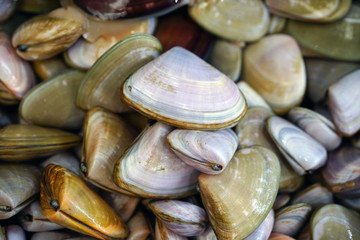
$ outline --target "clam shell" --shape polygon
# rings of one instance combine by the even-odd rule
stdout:
[[[285,27],[286,23],[286,18],[271,14],[270,18],[270,22],[269,27],[267,31],[268,34],[271,34],[278,33],[282,32]]]
[[[188,237],[200,235],[206,228],[208,224],[208,221],[205,210],[191,203],[183,201],[175,200],[163,200],[159,201],[154,201],[149,204],[149,207],[160,221],[162,221],[168,229],[182,236],[186,236]]]
[[[314,0],[306,1],[306,2],[298,0],[266,0],[266,3],[272,13],[273,13],[294,19],[298,20],[309,21],[320,21],[335,13],[340,6],[342,2],[346,2],[349,9],[350,5],[349,1],[333,0],[322,0],[318,1]],[[342,15],[343,15],[347,12],[345,11]],[[335,19],[330,18],[334,21]],[[340,14],[339,18],[342,16]]]
[[[345,196],[355,197],[359,197],[360,195],[359,183],[360,179],[360,174],[359,170],[360,166],[360,150],[352,147],[345,146],[331,153],[330,152],[326,166],[322,170],[322,176],[330,190],[334,193]]]
[[[126,105],[122,104],[119,99],[119,90],[122,83],[135,71],[159,55],[161,51],[161,46],[157,39],[150,35],[142,34],[137,34],[128,37],[116,44],[104,54],[102,56],[91,68],[86,74],[80,87],[77,97],[77,105],[83,109],[88,110],[96,106],[100,106],[105,108],[114,112],[122,112],[130,110]]]
[[[64,227],[62,226],[52,222],[44,216],[40,204],[38,200],[33,202],[27,207],[23,210],[19,214],[18,218],[22,227],[27,231],[32,232],[37,232],[50,231],[60,229]]]
[[[235,129],[239,139],[239,145],[241,148],[248,147],[256,145],[260,145],[270,149],[276,154],[278,158],[280,163],[281,173],[280,180],[279,191],[284,192],[293,192],[302,186],[304,181],[303,177],[297,174],[289,165],[286,160],[276,146],[269,135],[266,129],[266,120],[274,114],[271,111],[265,108],[261,107],[250,107],[247,112],[244,118],[241,120],[239,122]]]
[[[119,159],[126,149],[130,146],[136,135],[128,123],[118,116],[100,107],[96,107],[88,111],[85,117],[83,129],[83,137],[84,141],[82,147],[81,170],[85,179],[95,185],[108,191],[112,191],[130,194],[117,186],[116,185],[113,180],[113,172],[116,161]]]
[[[110,206],[85,183],[80,177],[63,167],[57,165],[49,164],[45,169],[42,175],[40,195],[40,202],[44,215],[50,220],[70,229],[89,235],[102,239],[125,238],[128,234],[128,228]]]
[[[76,106],[76,98],[79,87],[85,74],[76,70],[69,70],[57,75],[50,79],[37,85],[26,94],[22,100],[19,108],[19,112],[21,116],[26,122],[42,126],[66,129],[79,129],[81,128],[84,116],[84,112]]]
[[[172,11],[190,2],[187,0],[156,0],[158,1],[150,0],[137,0],[133,1],[111,0],[104,0],[100,2],[94,2],[83,0],[74,0],[74,3],[86,12],[91,15],[95,17],[103,20],[107,20],[129,18],[144,17],[150,14],[153,16],[159,16]]]
[[[68,64],[75,68],[80,69],[87,69],[91,68],[94,63],[108,50],[117,43],[126,37],[138,33],[154,34],[153,33],[156,26],[156,21],[153,17],[152,19],[138,21],[138,24],[134,26],[132,22],[131,23],[119,21],[119,24],[129,25],[129,29],[126,29],[126,26],[120,28],[124,28],[121,35],[119,32],[116,32],[112,35],[103,36],[97,39],[94,42],[90,42],[82,38],[77,41],[74,45],[67,50],[65,54],[65,58]]]
[[[128,221],[135,211],[137,207],[140,200],[140,198],[133,197],[123,194],[115,192],[103,191],[102,191],[101,195],[104,200],[111,206],[124,222],[128,222]]]
[[[39,191],[40,168],[28,165],[20,164],[13,165],[11,164],[2,164],[0,168],[0,219],[7,219],[13,216],[19,212],[23,209],[35,199]]]
[[[243,240],[267,240],[269,237],[271,233],[274,223],[274,210],[271,209],[267,216],[264,220],[254,232],[250,235]]]
[[[155,230],[155,240],[187,240],[188,238],[177,234],[166,228],[165,224],[158,219],[156,219]]]
[[[213,40],[213,36],[205,30],[198,25],[188,17],[180,14],[171,14],[161,18],[155,32],[155,37],[158,38],[161,43],[164,52],[176,46],[182,47],[192,52],[198,56],[202,58],[206,57],[210,50],[212,46]]]
[[[239,77],[241,72],[242,58],[242,52],[241,48],[236,44],[225,40],[219,39],[215,42],[212,53],[210,56],[209,63],[216,68],[226,75],[235,82],[237,81]]]
[[[9,125],[0,130],[0,159],[7,161],[23,161],[31,159],[49,156],[74,146],[80,143],[81,137],[71,133],[51,128],[47,128],[31,125],[19,125],[15,124],[13,125]]]
[[[300,107],[295,107],[289,111],[288,116],[289,119],[321,144],[329,151],[336,149],[341,143],[342,139],[340,135],[336,131],[334,124],[323,116],[309,109],[304,108]]]
[[[331,85],[328,90],[328,104],[334,123],[339,131],[346,136],[351,136],[355,134],[360,128],[360,93],[358,90],[360,87],[360,70],[356,70],[342,78],[337,82]]]
[[[199,172],[179,159],[166,143],[166,136],[173,128],[167,125],[158,122],[150,127],[140,135],[130,148],[125,152],[117,162],[114,169],[114,181],[119,187],[139,196],[146,198],[177,198],[189,195],[195,192]]]
[[[340,203],[345,206],[352,209],[359,211],[360,209],[360,198],[343,198],[345,199],[340,199]]]
[[[6,234],[5,238],[1,238],[1,239],[10,240],[26,240],[26,236],[24,231],[20,226],[16,225],[9,225],[5,227],[5,230]],[[1,234],[0,237],[2,237]]]
[[[2,90],[7,92],[15,98],[20,99],[24,96],[27,91],[35,85],[35,76],[28,62],[21,59],[16,53],[16,52],[11,45],[10,39],[6,33],[0,33],[0,83]]]
[[[39,16],[31,19],[19,26],[12,37],[12,44],[16,49],[17,54],[21,57],[27,60],[38,60],[50,58],[65,50],[77,41],[76,40],[81,36],[83,30],[82,25],[72,20],[62,19],[46,16]]]
[[[153,239],[153,235],[152,230],[149,225],[147,220],[144,215],[141,211],[137,211],[128,223],[128,225],[130,233],[126,240],[144,240]]]
[[[336,61],[332,61],[323,59],[311,59],[307,58],[305,61],[307,76],[307,85],[308,83],[307,91],[307,95],[312,101],[316,103],[321,101],[325,99],[326,93],[329,86],[337,81],[349,73],[359,68],[360,64],[351,62]]]
[[[154,60],[142,67],[129,78],[123,85],[120,93],[122,101],[134,108],[141,113],[150,118],[158,120],[181,128],[203,130],[216,130],[231,127],[242,118],[246,111],[246,101],[237,87],[232,81],[223,74],[190,52],[180,47],[174,47]]]
[[[287,159],[289,163],[298,174],[303,175],[308,172],[315,170],[321,167],[326,163],[327,155],[327,151],[321,144],[316,141],[310,136],[294,125],[286,120],[276,116],[271,116],[267,121],[267,129],[271,137],[279,149]]]
[[[248,83],[244,81],[241,81],[237,83],[237,85],[238,87],[244,95],[248,106],[248,108],[256,106],[260,106],[265,108],[272,112],[272,109],[268,104],[256,90],[253,89]]]
[[[68,68],[63,59],[63,58],[62,58],[58,56],[52,58],[44,60],[39,60],[33,61],[33,68],[36,73],[43,81],[55,76],[64,70]]]
[[[319,209],[316,213],[312,216],[310,226],[311,224],[312,240],[329,239],[360,239],[360,219],[359,215],[355,213],[340,205],[334,204],[328,204]]]
[[[31,236],[31,240],[50,240],[48,239],[55,240],[69,240],[69,238],[73,235],[68,232],[50,231],[48,232],[41,232],[35,233]]]
[[[202,234],[195,237],[194,239],[197,240],[217,240],[217,238],[214,231],[213,230],[211,226],[209,226]]]
[[[234,1],[229,0],[219,1],[213,1],[199,0],[193,2],[189,9],[189,15],[201,26],[212,33],[222,38],[237,41],[255,41],[264,36],[268,28],[269,22],[269,14],[267,9],[261,0],[256,0]]]
[[[294,204],[284,208],[276,212],[275,221],[273,229],[274,234],[275,233],[279,233],[293,237],[294,236],[299,232],[305,223],[312,209],[312,208],[309,204],[303,203],[297,203],[299,204]]]
[[[47,165],[52,164],[59,165],[70,170],[76,174],[76,175],[81,176],[81,172],[79,166],[79,161],[76,157],[71,154],[67,152],[62,152],[64,153],[59,153],[47,159],[43,162],[42,161],[41,165],[44,169]]]
[[[334,201],[332,192],[330,192],[327,188],[323,186],[319,183],[317,183],[308,187],[300,192],[293,198],[292,203],[292,204],[301,203],[306,203],[312,206],[313,209],[319,208],[323,205],[333,203]]]
[[[224,170],[234,154],[238,145],[238,139],[235,133],[230,129],[220,130],[211,132],[207,131],[187,130],[177,129],[168,134],[166,140],[170,147],[181,160],[200,171],[209,174],[219,174]]]
[[[288,194],[278,194],[274,203],[273,208],[275,211],[287,205],[288,202],[289,204],[290,199],[290,195]]]
[[[263,222],[270,210],[275,200],[278,188],[280,175],[280,168],[278,160],[275,154],[271,151],[263,147],[257,146],[255,147],[247,148],[237,151],[225,170],[220,175],[209,175],[202,173],[199,177],[199,185],[201,198],[213,228],[219,240],[226,239],[241,239],[248,236]]]
[[[306,77],[303,59],[296,41],[291,36],[283,34],[275,34],[264,37],[259,41],[248,46],[244,52],[244,80],[257,91],[267,102],[277,114],[284,114],[293,107],[300,104],[305,93],[306,85]]]
[[[299,43],[301,45],[317,53],[333,59],[352,61],[356,61],[360,60],[360,47],[358,43],[360,32],[358,23],[359,19],[360,5],[353,1],[350,11],[341,20],[326,24],[318,23],[311,23],[289,20],[287,26],[286,31],[296,39]]]

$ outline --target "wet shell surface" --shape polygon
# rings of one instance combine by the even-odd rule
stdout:
[[[0,79],[1,87],[3,88],[16,98],[21,99],[29,89],[35,85],[35,75],[28,62],[27,62],[22,59],[17,55],[15,50],[12,46],[9,38],[6,33],[0,33]]]
[[[155,240],[187,240],[188,238],[184,236],[179,235],[168,229],[164,223],[158,219],[156,219],[155,230]]]
[[[342,78],[337,82],[333,84],[329,87],[328,94],[328,103],[329,107],[334,123],[339,131],[346,136],[351,136],[355,134],[360,128],[360,91],[357,90],[360,88],[360,70],[356,70]]]
[[[81,128],[85,113],[76,106],[76,96],[80,85],[85,74],[76,70],[69,70],[55,76],[55,77],[37,85],[26,94],[21,102],[19,109],[19,113],[24,120],[29,123],[47,127],[51,127],[72,130]]]
[[[187,130],[177,129],[171,132],[167,137],[167,141],[170,147],[180,159],[181,159],[187,164],[202,172],[209,174],[219,174],[224,170],[231,159],[237,148],[238,144],[238,139],[235,133],[230,129],[220,130],[211,132],[207,131]]]
[[[330,192],[327,188],[323,186],[319,183],[317,183],[308,187],[300,192],[296,195],[294,197],[292,201],[293,204],[300,203],[306,203],[311,205],[313,209],[320,207],[323,205],[333,203],[334,201],[332,192]]]
[[[7,219],[18,213],[35,199],[40,189],[40,177],[41,173],[39,168],[34,166],[21,164],[11,165],[13,164],[1,164],[0,167],[0,219]]]
[[[280,173],[280,168],[278,160],[275,154],[271,151],[263,147],[257,146],[255,147],[247,148],[237,151],[225,170],[220,175],[209,175],[202,173],[199,177],[199,185],[201,198],[213,228],[219,240],[232,239],[242,239],[248,236],[261,224],[268,214],[275,200],[278,189]]]
[[[269,23],[269,14],[267,9],[261,0],[255,0],[233,1],[229,0],[219,1],[197,0],[189,7],[189,15],[200,25],[214,34],[222,38],[235,41],[255,41],[262,37],[267,31]]]
[[[233,81],[192,53],[180,47],[175,47],[168,51],[135,72],[123,85],[120,93],[122,101],[129,105],[146,116],[181,128],[203,130],[214,130],[228,128],[236,124],[244,115],[247,107],[245,99],[242,94]]]
[[[0,130],[0,159],[7,161],[23,161],[52,155],[71,147],[75,146],[81,142],[81,137],[71,133],[52,128],[48,128],[31,125],[25,125],[13,124],[5,127]]]
[[[124,193],[129,193],[121,189],[113,182],[113,170],[116,162],[130,145],[136,136],[135,132],[127,122],[115,114],[100,107],[96,107],[88,111],[85,117],[83,129],[83,136],[82,155],[80,167],[83,175],[86,180],[97,186],[106,190]]]
[[[128,228],[110,206],[85,183],[80,177],[63,167],[51,164],[45,168],[42,175],[40,195],[40,202],[44,215],[52,221],[57,223],[63,226],[82,233],[102,239],[125,238],[128,234]]]
[[[295,107],[289,111],[288,116],[289,119],[321,144],[329,151],[336,149],[340,144],[342,140],[341,136],[337,132],[335,127],[333,123],[329,120],[323,116],[309,109],[304,108],[300,107]]]
[[[316,213],[313,214],[310,225],[311,225],[312,238],[313,240],[332,239],[360,239],[360,219],[359,215],[340,205],[334,204],[328,204],[319,209]]]
[[[273,228],[274,222],[274,210],[273,211],[272,208],[265,219],[253,233],[244,239],[245,240],[267,240],[269,237]]]
[[[162,221],[168,229],[182,236],[187,236],[187,237],[200,235],[206,228],[208,224],[208,221],[205,210],[191,203],[183,201],[175,200],[163,200],[159,201],[154,201],[149,204],[149,207],[160,221]]]
[[[356,197],[360,197],[360,191],[359,187],[360,175],[359,168],[360,170],[360,150],[353,147],[344,146],[339,149],[335,151],[330,153],[326,166],[322,170],[322,176],[330,190],[334,193],[345,196]]]
[[[305,65],[299,48],[297,42],[291,36],[283,34],[273,34],[263,38],[257,42],[248,46],[244,51],[244,80],[260,94],[269,104],[276,114],[284,114],[293,107],[300,104],[305,93],[306,81]]]
[[[77,105],[84,110],[89,110],[93,107],[100,106],[111,111],[120,113],[121,112],[129,111],[130,109],[119,100],[119,91],[122,84],[131,74],[150,61],[159,55],[161,51],[161,45],[157,39],[150,35],[142,34],[136,34],[126,38],[116,44],[104,54],[101,57],[90,69],[86,74],[79,89],[77,97]]]
[[[327,152],[325,148],[302,130],[286,120],[281,118],[277,116],[271,116],[267,121],[267,128],[270,135],[284,156],[285,156],[289,163],[297,173],[302,175],[306,173],[317,169],[323,166],[326,162],[327,156]]]
[[[244,95],[248,106],[248,108],[255,106],[260,106],[265,108],[272,112],[272,108],[269,105],[258,92],[254,89],[245,81],[240,81],[236,84]]]
[[[133,144],[121,157],[116,163],[114,171],[114,179],[116,184],[120,187],[136,195],[146,198],[178,198],[184,196],[190,195],[195,192],[199,172],[192,167],[186,164],[174,154],[166,142],[166,135],[173,130],[173,127],[157,122],[141,134]]]

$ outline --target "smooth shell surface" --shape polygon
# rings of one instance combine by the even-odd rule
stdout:
[[[353,62],[336,61],[325,59],[320,59],[306,58],[305,61],[307,76],[307,95],[312,101],[316,103],[321,101],[325,99],[327,90],[330,85],[336,82],[343,77],[359,68],[360,64]]]
[[[63,59],[59,56],[57,56],[44,60],[37,60],[32,62],[33,64],[33,68],[36,73],[43,81],[48,79],[58,74],[64,70],[68,68]]]
[[[253,233],[244,239],[245,240],[267,240],[269,237],[273,228],[274,222],[274,210],[271,209],[266,218],[265,219]]]
[[[21,99],[29,89],[35,85],[35,76],[28,62],[24,61],[17,55],[15,50],[11,45],[9,37],[4,33],[0,33],[0,81],[2,88],[6,89],[10,94],[19,99]]]
[[[62,226],[52,222],[43,215],[39,200],[33,202],[19,214],[19,220],[21,224],[21,225],[26,231],[33,232],[37,232],[50,231],[60,229],[64,227]]]
[[[48,80],[37,85],[28,92],[22,100],[19,108],[19,112],[21,116],[26,122],[42,126],[66,129],[81,129],[82,124],[85,113],[76,106],[76,98],[79,87],[85,74],[76,70],[70,70],[59,74]]]
[[[231,159],[237,148],[238,144],[238,139],[235,133],[230,129],[220,130],[212,132],[208,131],[186,130],[176,129],[167,136],[167,141],[170,147],[180,159],[181,159],[187,164],[197,169],[202,172],[209,174],[219,174],[224,170]]]
[[[50,58],[65,50],[77,41],[76,40],[81,36],[83,30],[82,25],[72,20],[62,19],[46,16],[38,16],[40,17],[35,17],[27,21],[17,28],[12,38],[12,45],[17,49],[16,51],[19,56],[27,60],[38,60]]]
[[[161,221],[158,219],[156,219],[155,230],[155,240],[187,240],[188,238],[184,236],[179,235],[166,228],[165,224]]]
[[[355,148],[351,147],[344,146],[336,151],[330,153],[326,166],[322,170],[322,175],[327,185],[331,191],[338,194],[345,195],[354,196],[352,195],[360,196],[360,191],[359,187],[360,175],[359,168],[360,170],[360,150]]]
[[[256,146],[256,147],[247,148],[237,151],[225,170],[220,175],[209,175],[202,173],[199,177],[199,185],[201,198],[213,228],[219,240],[226,239],[241,239],[248,236],[261,224],[268,214],[274,202],[278,189],[280,173],[280,168],[278,160],[273,152],[263,147]]]
[[[106,190],[124,193],[129,193],[120,189],[113,181],[113,170],[116,162],[130,145],[137,135],[135,133],[129,124],[120,117],[111,112],[99,107],[94,107],[86,115],[83,128],[83,135],[84,141],[82,147],[81,169],[85,179],[93,184]]]
[[[155,201],[150,203],[149,207],[160,221],[162,221],[168,229],[182,236],[187,236],[187,237],[200,235],[206,229],[208,221],[205,210],[191,203],[183,201],[175,200],[162,200],[160,201]]]
[[[125,239],[130,240],[146,240],[153,239],[153,234],[148,222],[145,216],[141,211],[137,211],[129,221],[127,224],[128,224],[129,229],[130,233],[128,237]]]
[[[299,203],[306,203],[311,205],[313,209],[320,207],[323,205],[332,203],[334,202],[333,195],[327,188],[323,186],[319,183],[317,183],[310,186],[303,190],[293,197],[292,203],[294,204]]]
[[[231,127],[242,118],[246,111],[247,106],[245,99],[240,91],[234,83],[223,74],[190,52],[180,47],[174,47],[154,60],[147,64],[132,75],[123,85],[121,91],[121,98],[124,102],[150,118],[154,119],[182,128],[204,130],[214,130]]]
[[[146,198],[173,198],[190,195],[194,193],[199,172],[179,159],[166,143],[166,135],[174,128],[159,122],[147,129],[137,139],[133,144],[121,157],[116,163],[114,171],[114,178],[115,182],[118,186],[139,196]]]
[[[286,29],[299,43],[301,45],[316,53],[320,54],[333,59],[351,61],[356,61],[360,60],[360,47],[358,43],[358,40],[360,36],[359,26],[358,22],[360,17],[360,5],[355,1],[353,1],[351,8],[345,17],[338,21],[326,24],[316,23],[309,23],[291,20],[289,20]]]
[[[48,156],[49,156],[74,146],[80,143],[81,137],[71,133],[52,128],[48,128],[31,125],[21,125],[15,124],[13,125],[8,125],[0,130],[0,159],[8,161],[21,161]]]
[[[337,82],[333,84],[329,87],[328,94],[328,103],[329,107],[334,123],[339,131],[346,136],[351,136],[355,134],[360,128],[360,91],[357,90],[360,88],[360,70],[356,70],[342,78]]]
[[[39,181],[41,173],[39,168],[34,166],[21,164],[13,165],[2,164],[0,168],[0,219],[7,219],[11,217],[16,214],[24,208],[34,200],[40,189],[40,185]]]
[[[79,166],[79,161],[75,156],[68,152],[63,152],[52,156],[47,159],[40,164],[43,168],[50,164],[60,165],[61,166],[68,169],[73,172],[79,176],[81,176],[81,174]]]
[[[291,205],[282,209],[277,212],[276,213],[274,226],[273,231],[275,233],[279,233],[287,235],[292,237],[296,235],[301,229],[302,227],[305,223],[312,209],[312,208],[309,204],[303,203],[299,203],[297,204]]]
[[[284,192],[293,192],[298,189],[302,185],[304,181],[303,177],[299,175],[291,168],[282,154],[278,149],[266,130],[266,120],[274,114],[269,110],[265,108],[261,107],[250,107],[247,112],[243,119],[239,121],[239,122],[235,129],[239,139],[239,144],[240,148],[248,147],[258,145],[265,147],[273,151],[277,156],[279,160],[281,169],[280,183],[279,187],[279,191]]]
[[[114,239],[126,237],[128,234],[128,228],[110,206],[85,183],[80,177],[63,167],[57,165],[49,164],[45,169],[42,175],[40,195],[40,202],[44,215],[52,221],[76,231],[102,239]]]
[[[337,133],[334,124],[329,120],[316,112],[306,108],[299,107],[295,107],[289,111],[288,116],[289,119],[321,144],[329,151],[336,149],[340,144],[342,140],[341,136]]]
[[[300,104],[305,93],[306,81],[305,65],[299,48],[296,41],[291,36],[283,34],[274,34],[265,37],[253,44],[247,47],[244,52],[244,80],[258,92],[269,104],[276,113],[281,114],[285,113],[291,108]]]
[[[86,74],[80,87],[77,97],[77,105],[83,109],[88,110],[96,106],[100,106],[105,108],[114,112],[120,112],[129,111],[129,108],[120,101],[119,96],[119,90],[124,81],[135,71],[159,55],[161,51],[161,45],[157,39],[150,35],[142,34],[137,34],[128,37],[116,44],[103,55],[91,68]]]
[[[81,38],[71,47],[66,51],[65,56],[67,63],[75,68],[80,69],[87,69],[91,68],[96,61],[108,50],[117,43],[127,37],[134,34],[141,33],[149,34],[153,34],[154,30],[156,26],[156,20],[152,18],[147,20],[139,21],[137,25],[132,22],[119,22],[119,24],[123,23],[125,26],[118,27],[120,28],[125,28],[121,32],[123,33],[119,35],[119,31],[115,31],[112,36],[110,33],[106,36],[102,36],[92,42],[90,42],[85,39]],[[127,29],[125,25],[129,25]]]
[[[326,162],[327,156],[327,152],[325,148],[302,130],[286,120],[276,116],[272,116],[267,121],[267,127],[269,134],[288,161],[289,163],[297,173],[302,175],[306,173],[317,169],[323,166]]]
[[[222,38],[237,41],[255,41],[262,37],[266,33],[269,23],[269,14],[267,9],[261,0],[256,0],[234,1],[229,0],[219,1],[197,0],[189,7],[189,15],[200,25],[214,34]]]
[[[244,95],[248,106],[248,108],[255,106],[260,106],[272,111],[272,109],[269,105],[258,92],[254,89],[245,81],[240,81],[236,84]]]
[[[128,222],[128,221],[133,215],[137,207],[140,200],[140,198],[133,197],[123,194],[116,192],[111,192],[103,190],[100,194],[105,201],[111,206],[124,222]]]
[[[312,240],[338,239],[360,239],[360,219],[359,215],[355,213],[340,205],[334,204],[328,204],[319,209],[311,218],[311,223]]]

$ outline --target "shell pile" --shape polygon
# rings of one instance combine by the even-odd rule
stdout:
[[[0,240],[96,239],[113,240],[259,240],[292,239],[311,240],[338,239],[360,240],[360,3],[355,0],[105,0],[98,1],[76,0],[0,0]]]

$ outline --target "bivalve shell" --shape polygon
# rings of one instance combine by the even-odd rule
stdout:
[[[339,131],[346,136],[351,136],[355,134],[360,128],[360,91],[358,91],[360,88],[360,70],[356,70],[342,78],[337,82],[331,85],[328,90],[328,103],[334,123]]]
[[[120,94],[123,101],[141,113],[149,117],[181,128],[203,130],[216,130],[230,127],[236,124],[244,115],[247,107],[245,99],[242,94],[233,81],[192,53],[180,47],[175,47],[168,51],[135,72],[123,85]]]
[[[256,146],[237,151],[225,170],[221,174],[215,175],[209,175],[202,173],[199,177],[199,185],[201,198],[213,228],[219,240],[242,239],[248,236],[261,224],[268,214],[275,200],[279,184],[280,172],[280,168],[278,160],[275,154],[271,151],[263,147]]]
[[[267,129],[271,137],[279,149],[286,158],[295,171],[299,174],[303,175],[308,172],[315,170],[323,166],[326,162],[327,156],[327,152],[325,148],[319,143],[310,136],[294,125],[286,120],[276,116],[271,116],[267,121]]]
[[[248,46],[244,52],[244,80],[258,92],[269,104],[276,113],[280,114],[284,114],[293,107],[300,104],[305,93],[306,85],[306,75],[304,62],[299,48],[296,41],[291,36],[283,34],[274,34],[265,37],[255,43]]]
[[[186,164],[180,159],[175,154],[170,148],[166,142],[166,135],[174,128],[159,122],[157,122],[142,133],[133,144],[121,157],[117,162],[114,169],[114,179],[116,184],[120,187],[136,195],[146,198],[178,198],[193,194],[196,190],[197,179],[199,174],[194,168]]]
[[[228,163],[237,149],[238,143],[238,139],[235,133],[230,129],[220,130],[211,132],[209,131],[188,130],[176,129],[167,136],[167,142],[176,155],[187,164],[202,172],[209,174],[219,174],[225,169]]]

